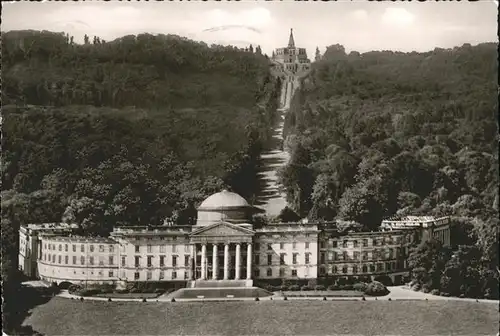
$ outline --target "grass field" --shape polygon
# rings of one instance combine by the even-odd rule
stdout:
[[[24,323],[32,325],[34,329],[47,335],[302,335],[360,334],[365,335],[492,335],[497,333],[499,325],[498,304],[449,301],[360,301],[353,302],[329,301],[281,301],[235,302],[149,303],[92,301],[83,302],[56,297],[47,303],[35,308]]]

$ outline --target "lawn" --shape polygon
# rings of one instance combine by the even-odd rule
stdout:
[[[393,335],[493,335],[497,333],[499,325],[498,304],[448,301],[293,301],[225,302],[144,303],[70,300],[56,297],[47,303],[33,309],[32,314],[25,320],[25,324],[31,324],[34,329],[47,335],[214,335],[328,335],[334,334]]]

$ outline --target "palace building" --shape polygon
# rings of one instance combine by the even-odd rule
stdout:
[[[350,277],[387,275],[396,283],[402,282],[409,273],[406,262],[409,246],[416,242],[434,237],[449,245],[449,218],[414,217],[383,222],[380,232],[339,231],[337,223],[317,223],[305,221],[294,223],[270,223],[257,226],[251,222],[252,215],[261,211],[237,194],[224,190],[209,197],[199,205],[196,225],[176,225],[116,227],[108,238],[91,238],[72,235],[75,225],[59,224],[26,225],[20,228],[19,268],[27,275],[50,282],[91,283],[110,283],[123,285],[129,282],[162,281],[190,283],[191,286],[220,280],[240,282],[252,287],[254,280],[264,281],[280,279],[317,279],[330,276]]]

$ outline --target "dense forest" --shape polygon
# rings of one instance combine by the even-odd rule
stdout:
[[[446,252],[434,243],[419,247],[412,259],[411,266],[420,270],[414,281],[427,291],[434,290],[453,295],[498,297],[498,213],[497,44],[486,43],[474,46],[468,44],[452,49],[438,49],[425,53],[375,52],[346,54],[342,45],[329,46],[321,60],[313,64],[313,70],[293,97],[290,111],[285,119],[286,147],[291,154],[291,161],[280,173],[289,203],[300,216],[328,220],[336,218],[359,221],[368,230],[376,229],[383,218],[408,215],[452,215],[454,250]],[[478,284],[474,290],[460,290],[460,284]]]
[[[16,293],[18,227],[25,223],[58,222],[63,221],[79,224],[83,235],[107,235],[114,225],[158,225],[168,218],[172,223],[191,224],[196,216],[194,207],[207,196],[226,187],[253,201],[258,188],[257,175],[260,153],[271,135],[278,101],[280,82],[271,76],[267,57],[261,53],[260,48],[244,50],[216,45],[211,46],[174,35],[149,35],[127,36],[108,42],[86,36],[84,44],[75,44],[71,36],[44,31],[13,31],[2,34],[2,114],[3,118],[2,159],[2,251],[4,292]],[[6,323],[12,309],[6,309]]]

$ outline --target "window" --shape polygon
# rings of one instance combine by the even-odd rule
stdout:
[[[135,267],[140,267],[140,258],[139,256],[135,256]]]
[[[332,241],[332,246],[333,248],[337,248],[338,246],[337,245],[337,241]]]
[[[363,245],[363,247],[367,247],[368,245],[368,240],[367,239],[363,239],[362,243]]]
[[[255,270],[254,268],[254,276],[256,277],[260,277],[260,271],[257,267]]]
[[[109,271],[108,276],[109,277],[113,277],[114,276],[113,271]]]
[[[281,250],[284,249],[284,243],[280,243],[280,248]]]
[[[298,243],[294,242],[292,244],[292,249],[296,250],[295,249],[297,248],[297,244]]]
[[[104,252],[104,245],[99,245],[99,252]]]
[[[348,247],[348,243],[345,239],[345,241],[343,241],[343,248],[347,248]]]
[[[378,263],[377,266],[377,271],[383,271],[383,264],[382,263]]]
[[[172,273],[172,279],[176,279],[177,277],[177,273],[178,272],[174,271]]]
[[[72,247],[72,251],[75,252],[76,252],[76,245],[73,244]]]
[[[333,257],[332,259],[334,260],[338,260],[338,253],[334,251],[333,253],[332,251]]]
[[[68,252],[68,244],[65,244],[65,252]]]
[[[358,247],[358,243],[357,240],[354,240],[353,243],[353,247],[356,248]]]
[[[258,255],[254,255],[254,263],[255,265],[259,265],[260,263],[260,256]]]
[[[160,271],[159,274],[159,278],[160,280],[164,279],[164,271]]]
[[[270,250],[272,250],[272,244],[268,243],[267,245],[267,249]]]
[[[266,274],[268,277],[272,277],[272,269],[270,268],[268,268]]]
[[[165,256],[161,255],[160,258],[160,267],[164,267],[165,265]]]
[[[109,256],[109,265],[113,265],[114,263],[114,256]]]
[[[103,256],[99,256],[99,265],[102,265],[100,266],[104,265],[104,260]]]
[[[62,246],[60,243],[58,246],[59,251],[62,251]]]
[[[368,252],[366,251],[363,252],[363,258],[362,256],[363,260],[367,260],[368,258]]]
[[[280,265],[285,265],[285,253],[280,253]]]
[[[61,264],[61,255],[59,255],[58,258],[58,263]]]
[[[392,264],[389,262],[384,263],[386,264],[386,270],[390,271],[391,269]]]
[[[56,255],[52,255],[52,262],[55,263],[56,259]]]
[[[177,250],[177,247],[174,243],[172,246],[172,251],[174,254]]]
[[[310,244],[311,243],[307,242],[305,244],[305,249],[309,249],[310,248]]]
[[[291,271],[291,275],[295,277],[297,276],[297,271],[298,270],[294,269],[292,270]]]
[[[284,277],[285,275],[285,269],[284,268],[280,268],[279,271],[279,275],[280,277]]]
[[[113,245],[109,245],[109,251],[110,253],[114,253],[114,246]]]
[[[184,279],[188,279],[189,277],[189,275],[187,271],[185,271],[184,274]]]
[[[101,272],[100,270],[98,273],[99,276],[102,276],[103,274],[102,270]]]
[[[147,247],[147,253],[152,253],[152,246],[148,244]]]
[[[370,265],[370,272],[375,272],[375,265],[371,264],[373,265]]]
[[[391,247],[389,250],[389,259],[392,259],[394,256],[394,251]]]
[[[255,249],[255,251],[259,251],[260,249],[260,244],[259,243],[255,243],[254,245]]]
[[[84,244],[81,244],[81,252],[85,252],[85,248]]]
[[[121,256],[121,265],[123,268],[126,264],[126,257],[125,256]]]
[[[135,246],[135,253],[139,253],[140,251],[140,246],[136,245]]]
[[[293,253],[292,258],[293,258],[292,261],[293,264],[297,264],[297,261],[298,253]]]
[[[367,266],[365,265],[362,266],[362,271],[363,273],[367,273]]]
[[[90,252],[94,252],[94,246],[92,245],[90,245]]]
[[[94,264],[94,257],[92,256],[90,257],[89,258],[89,264],[92,265]]]
[[[325,248],[325,241],[321,240],[323,241],[320,241],[320,247],[321,249]],[[306,244],[308,244],[307,242]]]
[[[272,254],[268,254],[267,257],[267,263],[268,265],[272,265]]]
[[[342,273],[346,274],[348,271],[348,270],[347,266],[343,266],[342,269]]]
[[[147,256],[147,267],[152,267],[152,258],[154,257],[150,256]]]
[[[67,254],[65,257],[65,264],[68,264],[69,262],[69,257]]]
[[[173,267],[177,267],[177,256],[172,256],[172,265]]]
[[[166,253],[166,246],[164,245],[160,245],[160,253]]]
[[[73,256],[72,259],[72,264],[75,265],[77,261],[77,257],[75,256]]]
[[[190,257],[189,255],[185,255],[184,258],[184,265],[187,266],[189,265]]]
[[[348,257],[348,253],[349,252],[345,251],[343,253],[343,259],[344,261],[350,259]]]
[[[84,265],[85,263],[85,257],[83,256],[81,256],[80,262],[81,260],[81,265]]]
[[[326,257],[325,259],[325,253],[320,253],[320,263],[322,264],[326,263],[325,262]]]
[[[338,266],[333,266],[332,269],[332,273],[335,274],[338,272],[337,267]]]
[[[309,264],[310,262],[310,253],[306,253],[305,256],[305,264]]]
[[[140,273],[139,272],[135,272],[134,274],[134,278],[135,280],[139,280],[140,276]]]
[[[147,271],[146,273],[147,277],[147,280],[151,280],[152,278],[152,272],[151,271]]]
[[[355,264],[352,268],[352,273],[356,274],[357,272],[358,274],[358,268]]]
[[[354,260],[359,260],[360,254],[360,252],[356,251],[354,251],[353,258],[354,256]]]

